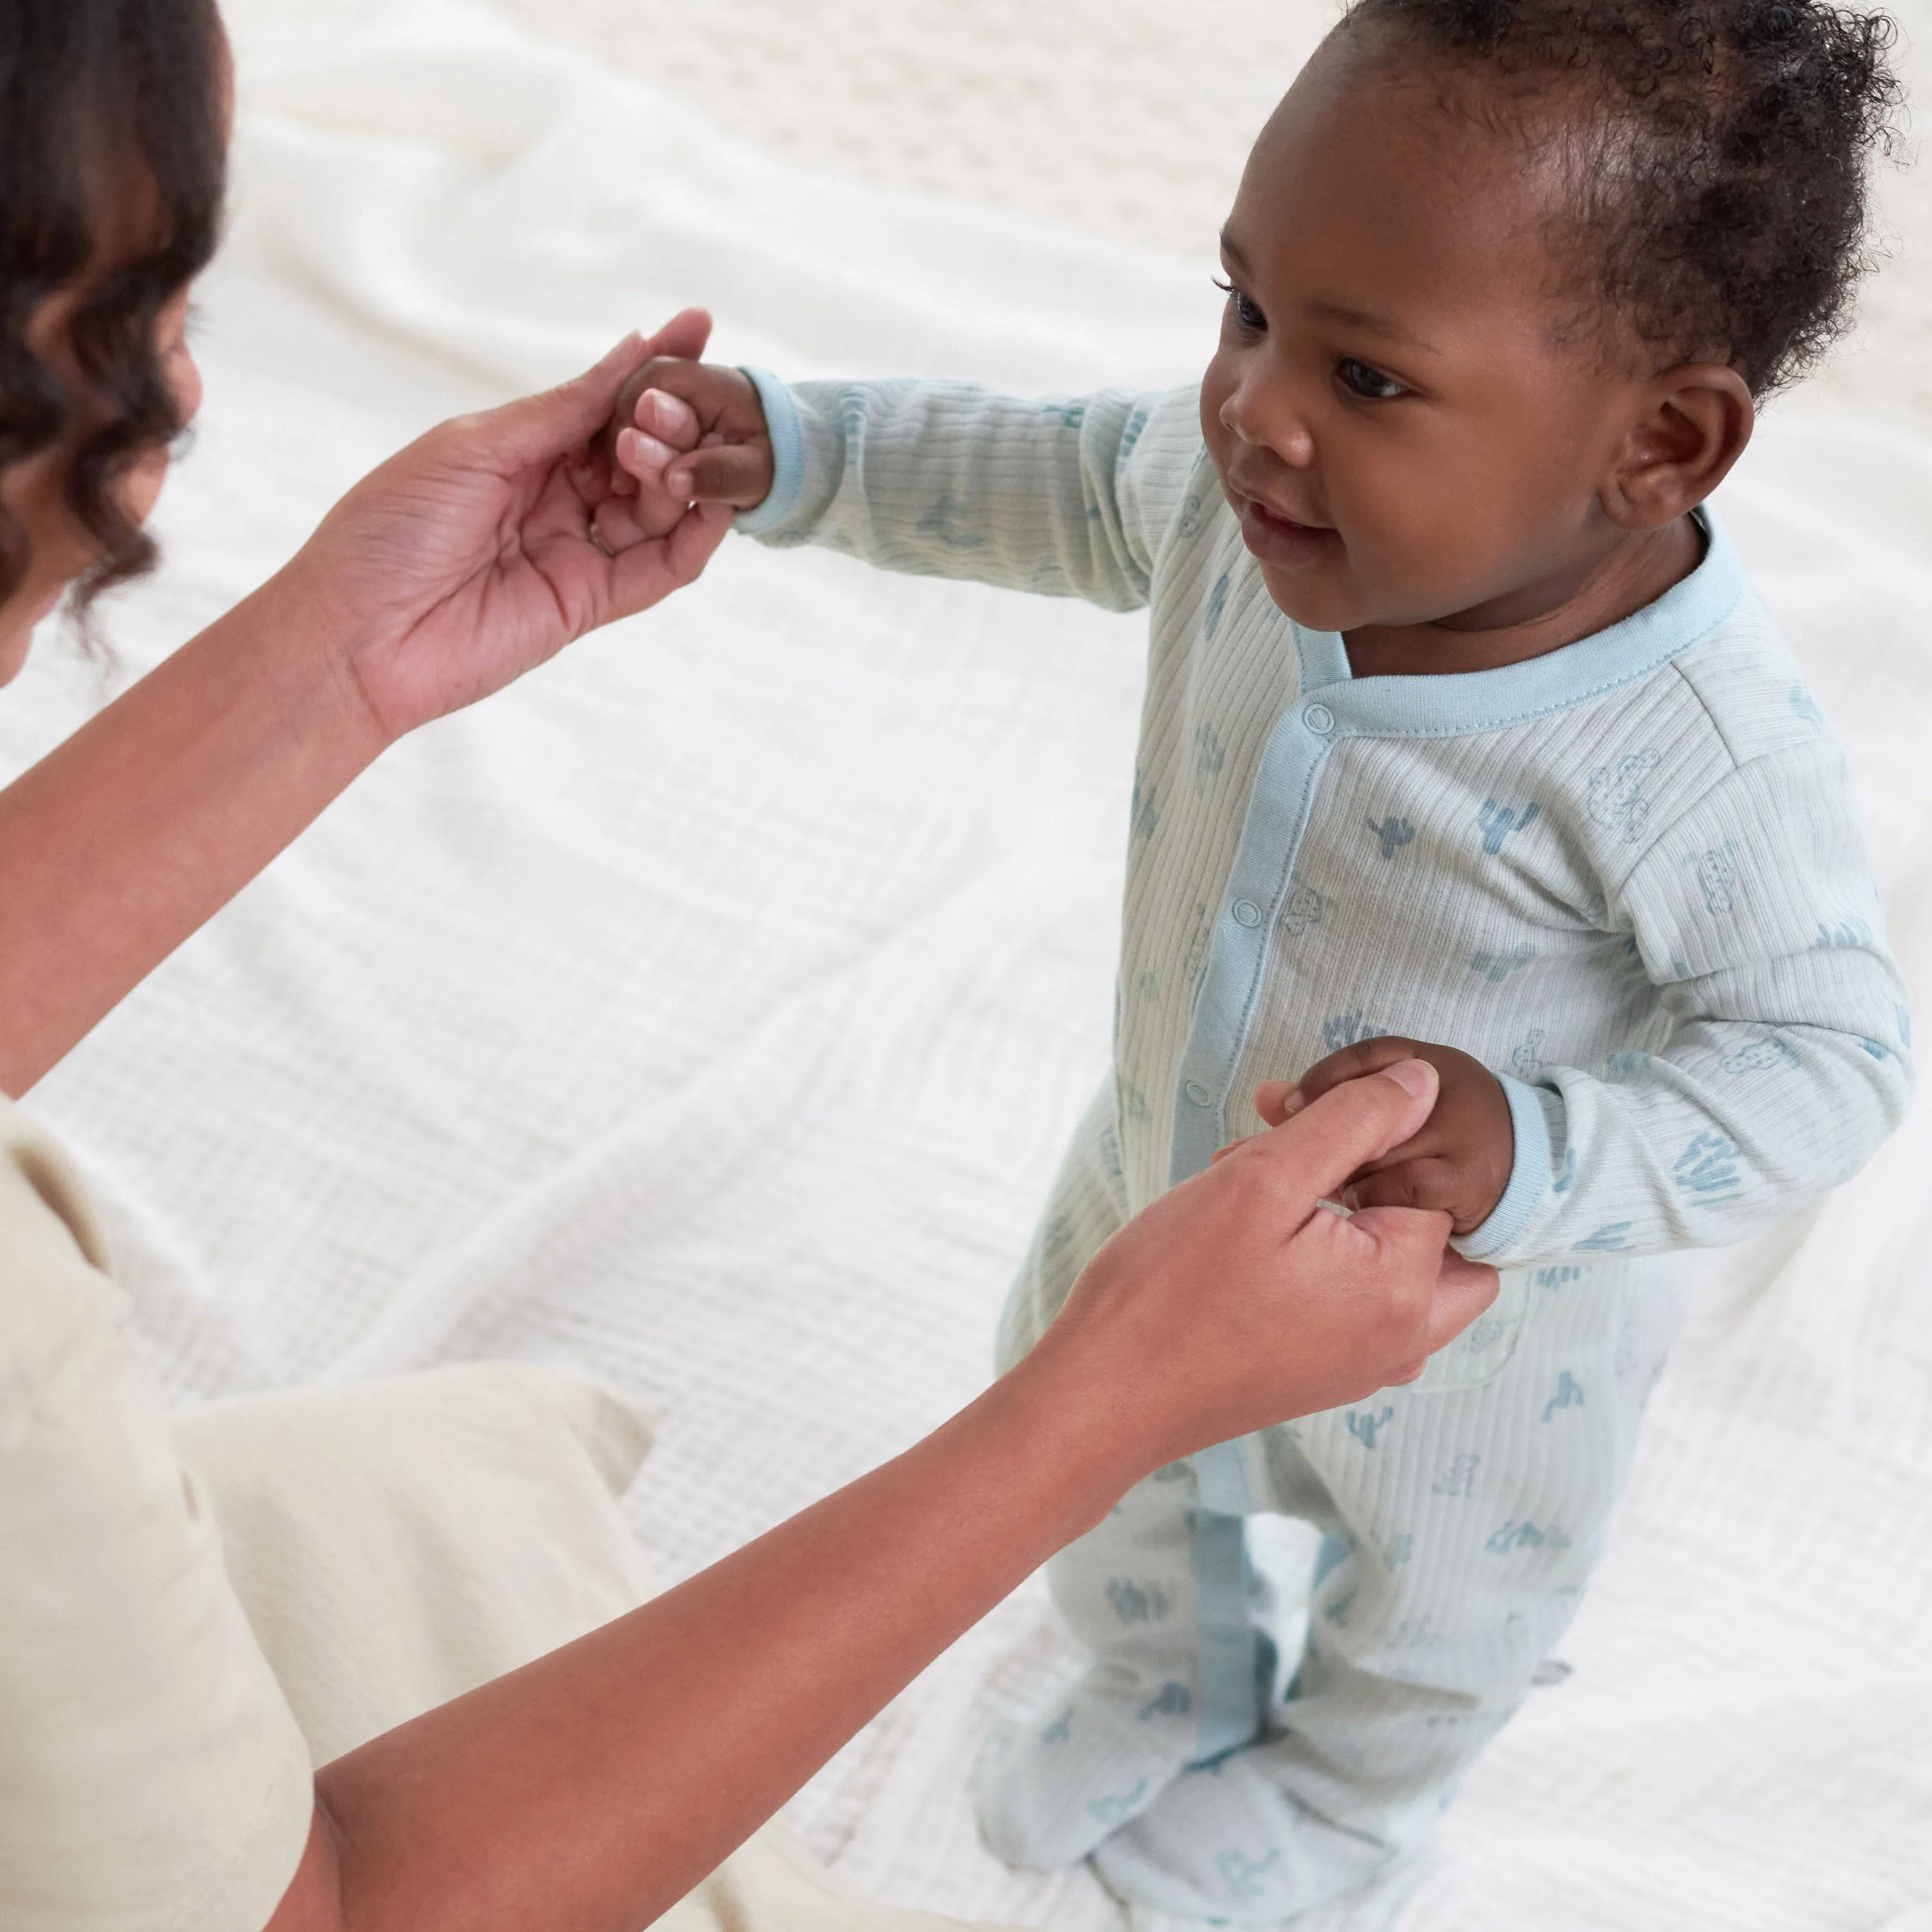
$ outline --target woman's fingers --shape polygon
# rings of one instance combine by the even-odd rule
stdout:
[[[696,412],[686,400],[661,388],[650,388],[640,398],[632,415],[638,430],[675,452],[687,452],[696,447],[703,431]]]
[[[722,506],[698,506],[688,511],[669,533],[626,549],[610,563],[611,592],[609,608],[598,620],[600,623],[614,621],[650,607],[674,592],[696,580],[730,529],[733,512]]]
[[[1444,1247],[1432,1307],[1429,1351],[1432,1354],[1452,1340],[1492,1305],[1499,1290],[1499,1276],[1496,1268],[1466,1259],[1453,1249]]]
[[[680,502],[712,502],[740,508],[756,506],[770,492],[772,478],[772,460],[768,444],[718,445],[681,454],[658,437],[640,428],[620,430],[614,446],[619,465],[641,484],[662,490]]]
[[[1376,1243],[1384,1277],[1393,1282],[1428,1280],[1426,1270],[1434,1269],[1434,1280],[1416,1315],[1417,1352],[1414,1359],[1389,1378],[1393,1384],[1412,1381],[1422,1372],[1430,1357],[1452,1341],[1492,1304],[1499,1288],[1499,1278],[1495,1269],[1468,1261],[1446,1245],[1452,1225],[1447,1213],[1396,1207],[1371,1207],[1357,1211],[1348,1225],[1352,1234],[1366,1236]]]
[[[699,354],[710,334],[710,317],[702,310],[688,310],[677,316],[652,338],[629,335],[589,370],[552,390],[508,404],[482,419],[494,428],[496,460],[506,472],[556,460],[607,429],[621,392],[640,364],[666,353],[682,353],[692,343]],[[668,340],[680,346],[674,351],[662,346]]]
[[[1442,1212],[1392,1208],[1366,1208],[1356,1213],[1347,1224],[1352,1234],[1366,1237],[1376,1243],[1381,1261],[1394,1276],[1436,1282],[1438,1292],[1442,1275],[1442,1260],[1450,1231],[1449,1216]]]
[[[656,435],[639,428],[627,428],[619,434],[614,448],[620,468],[642,484],[662,488],[667,466],[680,458],[683,452]]]
[[[1270,1127],[1280,1126],[1306,1102],[1299,1089],[1287,1081],[1272,1080],[1259,1083],[1254,1092],[1254,1103],[1257,1113]]]

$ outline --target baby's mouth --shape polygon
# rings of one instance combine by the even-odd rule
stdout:
[[[1333,527],[1304,524],[1288,518],[1255,499],[1243,496],[1238,506],[1243,537],[1246,547],[1262,563],[1285,568],[1298,568],[1334,555],[1342,543],[1339,532]]]

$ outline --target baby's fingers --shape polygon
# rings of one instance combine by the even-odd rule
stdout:
[[[1360,1174],[1349,1183],[1341,1197],[1346,1204],[1357,1210],[1375,1208],[1399,1208],[1449,1213],[1455,1220],[1455,1232],[1466,1233],[1476,1222],[1464,1219],[1468,1186],[1460,1165],[1442,1156],[1424,1156],[1400,1162],[1379,1171]]]
[[[770,492],[773,478],[773,463],[770,443],[760,439],[748,442],[704,448],[677,459],[664,473],[663,488],[687,502],[723,503],[736,508],[752,508],[763,502]]]

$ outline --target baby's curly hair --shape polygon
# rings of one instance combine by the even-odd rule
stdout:
[[[0,470],[75,438],[64,482],[67,504],[98,554],[76,586],[74,608],[82,625],[96,596],[152,567],[156,548],[122,507],[122,484],[140,458],[174,442],[184,426],[155,342],[159,315],[210,260],[219,238],[226,167],[226,41],[214,0],[0,0]],[[70,335],[86,390],[79,394],[30,345],[29,328],[49,299],[69,291],[80,292]],[[0,508],[0,602],[18,588],[32,561],[19,520]]]
[[[1594,290],[1646,343],[1678,353],[1726,360],[1760,397],[1804,374],[1848,325],[1856,284],[1870,263],[1867,171],[1874,155],[1892,153],[1901,89],[1886,58],[1897,34],[1891,18],[1805,0],[1354,0],[1340,29],[1355,38],[1371,29],[1382,51],[1406,64],[1415,56],[1501,84],[1538,134],[1556,134],[1570,189],[1563,238]]]

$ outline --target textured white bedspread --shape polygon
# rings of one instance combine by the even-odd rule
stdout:
[[[578,1364],[652,1401],[664,1428],[632,1508],[662,1576],[686,1574],[908,1442],[981,1384],[995,1310],[1066,1130],[1103,1068],[1140,652],[1135,621],[731,544],[703,586],[400,748],[32,1096],[100,1184],[157,1365],[182,1398],[488,1353]],[[207,417],[161,517],[171,566],[114,613],[124,676],[150,664],[272,568],[362,469],[438,416],[559,376],[688,298],[718,309],[721,352],[800,373],[948,372],[1036,388],[1184,380],[1204,359],[1216,301],[1195,262],[821,178],[732,146],[689,110],[449,0],[245,0],[237,234],[206,292]],[[1663,1388],[1618,1544],[1563,1652],[1575,1675],[1537,1696],[1450,1814],[1442,1874],[1405,1922],[1412,1932],[1932,1932],[1932,1129],[1924,1114],[1824,1210],[1720,1263]],[[1720,506],[1850,748],[1920,1012],[1932,1000],[1932,429],[1826,388],[1779,406]],[[794,1809],[817,1848],[857,1881],[926,1908],[1102,1932],[1116,1917],[1088,1878],[1016,1878],[976,1847],[964,1779],[981,1716],[1051,1652],[1043,1599],[1027,1591],[992,1616],[825,1772]],[[102,699],[103,680],[52,640],[0,711],[0,766],[24,766]]]

